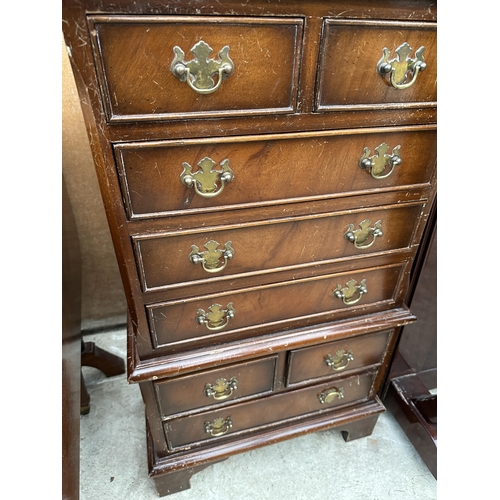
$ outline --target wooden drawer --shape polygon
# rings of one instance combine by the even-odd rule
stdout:
[[[222,341],[231,341],[240,338],[251,337],[267,329],[283,328],[293,323],[312,324],[344,317],[348,314],[362,313],[368,313],[385,303],[386,307],[393,306],[396,289],[406,264],[402,263],[290,281],[215,295],[147,305],[155,347],[168,346],[173,349],[201,348]],[[360,294],[357,288],[351,298],[346,300],[353,304],[345,304],[343,299],[335,295],[336,287],[345,288],[349,280],[355,280],[359,287],[364,279],[368,293]],[[207,316],[207,323],[203,323],[203,316]]]
[[[172,450],[201,443],[207,440],[215,440],[239,435],[263,426],[276,425],[298,417],[327,410],[369,398],[373,380],[373,374],[369,373],[356,376],[345,378],[315,386],[297,390],[227,407],[222,409],[191,416],[182,417],[169,421],[164,424],[169,445]],[[330,396],[323,404],[320,400],[321,395],[327,396],[331,390]],[[341,393],[343,397],[336,396],[335,393]],[[227,425],[229,418],[232,426]]]
[[[159,381],[154,383],[161,414],[163,418],[193,410],[221,404],[254,396],[261,396],[272,392],[274,387],[276,364],[277,356],[248,362],[168,380]]]
[[[407,129],[372,129],[370,134],[362,129],[343,132],[313,132],[309,133],[191,140],[126,143],[114,146],[127,215],[131,219],[137,219],[194,213],[201,213],[314,200],[377,190],[389,190],[422,184],[429,185],[436,163],[436,133],[433,127],[413,128]],[[198,171],[198,165],[204,157],[215,161],[214,170],[222,172],[221,163],[227,160],[234,176],[231,182],[226,183],[218,196],[207,198],[196,193],[193,187],[186,187],[181,180],[185,164],[190,165],[193,173]],[[370,170],[360,168],[359,164],[364,155],[365,148],[369,148],[369,157],[385,158],[381,150],[375,150],[385,143],[389,149],[386,154],[390,156],[398,145],[401,162],[387,177],[379,178],[391,171],[389,166],[375,179]],[[216,178],[216,192],[222,187],[217,173]]]
[[[95,59],[109,122],[155,121],[175,118],[214,117],[274,113],[289,113],[295,109],[302,36],[303,20],[296,18],[267,18],[154,16],[89,16],[89,21]],[[204,62],[206,67],[214,69],[213,84],[208,87],[198,81],[193,82],[194,87],[206,91],[217,86],[221,59],[219,53],[226,46],[230,48],[227,54],[233,65],[232,73],[221,81],[220,86],[210,93],[200,93],[174,75],[170,68],[175,58],[174,47],[178,47],[184,54],[184,61],[193,65]],[[192,75],[200,75],[204,70],[202,65],[190,69]],[[214,51],[204,48],[191,50],[200,42],[207,44]]]
[[[224,291],[224,281],[243,276],[267,273],[267,281],[274,279],[270,274],[273,270],[301,266],[310,263],[318,263],[344,257],[407,248],[411,244],[415,228],[423,207],[422,202],[387,206],[377,210],[351,210],[347,213],[323,214],[312,217],[300,217],[271,221],[257,222],[253,224],[204,228],[202,234],[192,231],[174,232],[166,234],[137,236],[133,237],[143,290],[147,292],[164,288],[181,286],[208,280],[214,283],[213,291]],[[382,230],[382,236],[373,236],[378,227]],[[350,241],[346,235],[355,237],[358,241]]]
[[[319,82],[316,101],[318,111],[353,109],[413,107],[435,106],[437,98],[437,41],[435,23],[420,23],[380,21],[352,21],[329,19],[324,21],[324,27],[318,78]],[[388,75],[382,76],[377,71],[377,66],[383,55],[383,48],[390,50],[389,61],[399,57],[402,63],[408,59],[401,50],[398,57],[396,50],[406,42],[410,47],[409,59],[416,59],[415,53],[420,47],[424,47],[423,55],[426,65],[425,70],[418,73],[412,85],[403,89],[394,88],[390,83]],[[411,76],[405,83],[412,81]]]
[[[347,339],[290,351],[289,358],[287,381],[287,386],[292,386],[317,379],[339,375],[349,371],[381,363],[384,355],[389,338],[393,332],[386,331],[368,335],[353,337]]]

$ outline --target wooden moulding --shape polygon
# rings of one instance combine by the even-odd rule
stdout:
[[[326,324],[318,326],[293,330],[286,330],[278,334],[250,338],[231,343],[222,344],[209,349],[201,349],[147,360],[139,361],[135,349],[129,349],[129,355],[128,378],[129,382],[143,382],[190,373],[198,370],[217,367],[223,365],[245,360],[253,359],[270,354],[320,343],[334,341],[342,338],[394,328],[413,322],[417,318],[405,307]],[[129,320],[129,337],[133,336],[132,325]]]
[[[371,434],[380,414],[384,412],[386,408],[377,397],[375,399],[349,408],[327,412],[293,423],[288,423],[284,426],[276,426],[270,427],[246,437],[241,437],[234,441],[222,442],[218,444],[188,450],[165,457],[159,457],[156,453],[153,440],[148,428],[147,434],[149,475],[155,482],[159,495],[163,496],[190,488],[189,480],[193,475],[206,467],[238,453],[247,451],[302,435],[334,428],[342,431],[345,441],[351,441]]]

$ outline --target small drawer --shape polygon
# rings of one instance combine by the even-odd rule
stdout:
[[[422,128],[372,129],[371,133],[363,129],[338,132],[316,132],[228,138],[198,139],[175,141],[141,142],[118,144],[114,146],[120,180],[128,219],[143,219],[185,214],[214,212],[323,199],[367,192],[401,189],[417,185],[429,185],[436,165],[436,127],[427,126]],[[375,164],[375,168],[366,168],[366,162]]]
[[[367,399],[370,395],[371,388],[373,383],[373,373],[366,373],[362,375],[340,379],[336,381],[281,394],[277,394],[256,400],[229,406],[222,409],[191,416],[182,417],[165,422],[164,426],[169,446],[173,450],[202,443],[208,440],[216,440],[240,435],[246,432],[268,425],[278,424],[297,417],[316,413]]]
[[[243,289],[222,294],[147,305],[155,347],[168,347],[174,352],[180,349],[200,348],[224,341],[230,341],[252,337],[270,330],[294,326],[303,326],[341,318],[353,313],[366,314],[394,306],[397,288],[406,267],[406,262],[379,267],[314,277],[261,286],[254,289]]]
[[[363,336],[359,336],[311,347],[294,350],[290,351],[287,381],[287,386],[291,386],[330,376],[341,375],[345,372],[381,363],[392,331],[387,331]]]
[[[169,380],[162,380],[154,384],[162,418],[170,417],[185,412],[256,396],[261,396],[273,392],[274,386],[277,356],[267,358],[229,366],[218,369],[206,371]]]
[[[430,106],[436,106],[437,96],[437,40],[435,23],[402,22],[354,21],[327,19],[324,24],[318,79],[319,83],[316,100],[316,110],[324,111],[377,108],[381,109]],[[407,69],[418,68],[423,60],[426,69],[412,72]],[[385,64],[386,74],[380,64]]]
[[[274,221],[209,229],[205,228],[202,234],[191,231],[169,233],[165,235],[142,235],[132,237],[134,243],[143,290],[147,292],[182,285],[194,285],[200,281],[210,280],[214,285],[212,291],[225,291],[225,280],[246,276],[268,274],[279,268],[291,268],[312,263],[316,264],[345,257],[408,248],[411,244],[416,225],[423,207],[422,202],[387,206],[382,209],[352,210],[348,213],[322,214],[318,216],[290,218]]]
[[[113,123],[246,115],[250,114],[289,113],[295,110],[302,37],[303,20],[296,18],[269,18],[154,16],[88,16],[98,74],[109,121]]]

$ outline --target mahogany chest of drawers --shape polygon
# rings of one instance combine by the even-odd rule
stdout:
[[[104,203],[128,301],[128,379],[139,384],[144,399],[150,473],[161,496],[189,487],[189,478],[200,469],[237,453],[320,429],[337,428],[347,440],[369,435],[384,407],[379,397],[402,326],[416,319],[404,303],[413,262],[436,192],[436,4],[423,0],[269,1],[199,1],[63,0],[63,29],[79,92]]]

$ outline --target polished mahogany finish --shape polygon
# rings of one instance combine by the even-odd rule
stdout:
[[[134,122],[140,120],[151,121],[169,119],[188,119],[196,117],[214,117],[263,113],[287,113],[295,110],[301,48],[303,20],[298,18],[264,18],[220,17],[216,19],[205,17],[164,16],[160,17],[134,16],[115,16],[89,17],[89,24],[103,92],[110,122],[121,121]],[[178,46],[186,53],[186,60],[193,60],[191,50],[201,39],[214,50],[207,56],[217,60],[217,53],[225,46],[231,47],[228,55],[234,63],[238,78],[228,78],[221,86],[222,92],[213,94],[210,99],[200,99],[187,85],[172,77],[170,67],[173,57],[172,48]],[[136,53],[139,45],[142,52]],[[249,44],[246,40],[256,40]]]
[[[233,2],[175,0],[171,2],[64,0],[63,7],[65,37],[78,86],[104,202],[128,301],[128,379],[138,383],[145,403],[149,471],[161,496],[188,488],[191,474],[234,454],[317,430],[336,428],[350,441],[370,434],[384,406],[379,398],[402,326],[416,320],[405,303],[413,264],[436,191],[436,5],[426,0],[265,1]],[[401,59],[414,56],[419,65],[398,73],[399,90],[378,69],[382,56],[394,58],[397,49]]]
[[[436,132],[434,124],[423,127],[409,127],[403,131],[399,128],[340,131],[331,131],[242,137],[198,139],[175,141],[136,142],[119,144],[114,147],[120,174],[121,186],[129,219],[146,219],[191,213],[198,214],[239,209],[324,199],[373,191],[378,193],[397,189],[404,190],[411,186],[428,187],[432,178],[436,157]],[[205,156],[218,163],[228,159],[235,179],[226,185],[222,193],[213,199],[203,198],[182,184],[180,178],[184,161],[195,168]],[[366,146],[372,151],[385,141],[392,149],[399,145],[402,163],[388,177],[376,179],[358,165]]]
[[[163,418],[170,418],[177,415],[199,409],[221,405],[234,401],[272,393],[275,385],[277,362],[277,355],[265,358],[227,366],[214,370],[207,370],[203,372],[172,379],[164,379],[155,383],[159,406]],[[216,391],[212,388],[217,385],[218,380],[225,381],[226,391]],[[228,382],[235,380],[233,389]],[[208,385],[211,390],[206,390]]]
[[[311,381],[348,373],[352,370],[358,370],[367,366],[382,364],[388,342],[394,333],[390,332],[381,332],[367,336],[359,336],[343,340],[290,351],[288,376],[286,381],[288,387],[307,383]],[[343,353],[338,362],[326,361],[332,359],[339,351]],[[346,356],[349,352],[351,356]]]
[[[173,285],[192,284],[196,282],[210,280],[214,291],[226,285],[215,282],[232,280],[238,277],[265,273],[267,281],[272,280],[273,272],[280,268],[296,268],[309,264],[339,260],[349,257],[407,248],[411,246],[420,215],[424,207],[423,203],[401,203],[377,209],[331,213],[305,217],[295,217],[242,225],[223,226],[206,228],[203,234],[188,230],[133,237],[142,285],[145,292],[169,288]],[[206,245],[215,240],[218,244],[214,251],[223,251],[226,244],[230,243],[233,255],[223,269],[212,272],[189,260],[193,245],[197,246],[199,252],[207,252]],[[371,221],[368,225],[371,229],[378,221],[383,234],[379,237],[369,236],[364,244],[355,244],[346,237],[351,223],[355,232],[365,220]],[[224,265],[223,255],[217,259],[216,270]]]
[[[326,19],[324,25],[324,34],[319,73],[319,84],[317,98],[317,109],[324,111],[340,110],[345,108],[356,109],[362,107],[373,107],[387,109],[399,107],[417,108],[424,106],[435,106],[437,98],[437,74],[436,70],[437,44],[436,23],[426,23],[382,21],[357,21],[337,19]],[[391,59],[397,56],[395,51],[404,42],[408,43],[413,50],[409,57],[414,56],[414,52],[422,46],[424,47],[423,56],[427,65],[426,69],[419,73],[414,84],[402,91],[391,86],[387,81],[376,74],[377,64],[381,57],[383,48],[389,49]]]

